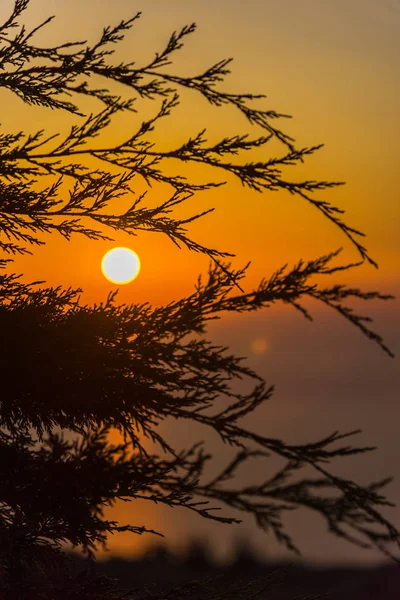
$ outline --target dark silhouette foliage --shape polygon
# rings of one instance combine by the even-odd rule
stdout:
[[[342,183],[321,181],[288,181],[283,175],[283,167],[296,165],[322,146],[297,149],[294,140],[274,125],[288,115],[252,108],[251,101],[261,96],[221,92],[217,86],[229,72],[229,60],[222,60],[198,75],[183,77],[173,74],[171,55],[182,47],[185,37],[195,31],[195,23],[172,34],[165,48],[142,68],[133,63],[112,64],[112,50],[141,15],[107,28],[92,47],[85,42],[69,42],[52,47],[34,46],[34,34],[51,19],[29,32],[17,22],[30,0],[16,0],[12,15],[0,28],[0,86],[26,103],[76,115],[77,122],[62,140],[43,132],[0,134],[0,313],[1,344],[0,463],[2,486],[0,504],[0,585],[9,598],[122,598],[111,580],[77,578],[68,573],[59,544],[68,541],[92,558],[95,547],[116,531],[158,534],[141,523],[124,525],[104,518],[103,509],[118,500],[142,499],[189,509],[204,517],[229,524],[239,519],[215,512],[212,500],[254,516],[257,525],[295,552],[299,551],[281,520],[286,511],[307,507],[321,514],[330,532],[362,547],[375,546],[394,559],[390,546],[399,543],[399,532],[378,510],[391,504],[380,492],[389,479],[362,486],[332,473],[329,465],[335,458],[370,451],[370,447],[350,447],[346,439],[355,433],[334,433],[321,440],[298,446],[254,433],[240,426],[241,419],[271,397],[273,389],[242,360],[204,338],[208,321],[219,318],[227,311],[252,312],[284,301],[312,319],[302,300],[312,297],[338,312],[392,357],[381,336],[370,329],[369,319],[356,313],[346,302],[354,298],[388,300],[390,296],[335,284],[316,283],[314,277],[352,269],[366,261],[377,266],[360,241],[363,234],[343,221],[341,209],[313,195]],[[360,263],[335,264],[339,251],[277,271],[248,293],[243,288],[246,268],[234,268],[229,252],[205,246],[189,236],[190,224],[214,209],[198,212],[183,220],[174,216],[174,209],[202,191],[223,184],[212,182],[194,185],[182,175],[169,176],[161,168],[170,159],[201,163],[240,179],[241,183],[257,192],[287,190],[315,206],[359,251]],[[21,276],[8,271],[13,255],[27,253],[29,246],[45,244],[46,234],[84,235],[94,241],[107,238],[96,226],[131,233],[145,231],[167,235],[178,246],[210,256],[211,264],[207,276],[199,279],[192,295],[157,308],[147,304],[117,305],[115,292],[105,302],[91,306],[80,304],[79,290],[39,287],[43,282],[22,283]],[[229,136],[209,145],[204,130],[179,147],[163,152],[145,137],[160,119],[171,115],[179,102],[178,88],[191,88],[215,106],[233,105],[263,136]],[[202,424],[216,431],[224,442],[237,448],[236,458],[213,480],[203,481],[204,464],[212,458],[199,442],[181,452],[170,446],[156,428],[159,422],[170,416]],[[135,112],[135,97],[161,102],[153,115],[121,143],[100,148],[91,146],[91,141],[110,125],[116,113]],[[239,489],[225,485],[244,462],[255,455],[265,459],[273,453],[285,459],[287,464],[270,479]],[[171,195],[156,206],[145,205],[142,193],[122,215],[114,210],[116,199],[134,193],[133,184],[141,178],[151,191],[152,182],[164,183]],[[266,144],[273,139],[282,144],[283,156],[261,162],[230,162],[230,158]],[[100,109],[87,117],[79,110],[79,98],[90,97]],[[124,435],[124,443],[112,446],[107,436],[113,427]],[[235,391],[237,379],[247,379],[253,386],[248,395]],[[155,442],[164,454],[150,454],[143,445],[143,436]],[[295,480],[303,467],[312,466],[316,476]],[[111,89],[121,83],[132,97],[126,100]],[[230,597],[254,597],[255,589],[249,588]],[[102,77],[106,87],[95,88],[93,76]],[[222,397],[231,399],[229,407],[218,406]],[[96,159],[98,168],[88,167],[88,160]]]
[[[170,552],[162,545],[156,546],[136,559],[123,558],[114,556],[106,560],[98,560],[95,565],[97,572],[116,578],[127,591],[135,587],[148,585],[149,591],[155,592],[209,577],[216,577],[210,584],[218,591],[226,590],[238,583],[242,587],[258,579],[257,585],[262,586],[262,578],[269,578],[266,594],[254,597],[272,600],[289,600],[316,597],[331,600],[393,600],[398,597],[400,586],[400,572],[396,564],[385,564],[373,566],[311,566],[298,560],[289,565],[271,558],[262,560],[254,555],[246,545],[237,545],[234,559],[216,563],[211,559],[209,547],[198,540],[193,540],[180,554]],[[76,572],[84,565],[84,557],[74,553],[70,555]],[[205,598],[201,587],[193,592],[192,598]],[[237,595],[239,586],[235,585]]]

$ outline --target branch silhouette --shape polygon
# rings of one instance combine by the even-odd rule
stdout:
[[[378,266],[358,240],[364,234],[341,221],[342,210],[312,195],[343,182],[309,181],[292,182],[283,177],[283,167],[297,165],[323,145],[295,149],[294,140],[271,124],[285,114],[249,107],[261,95],[225,93],[217,88],[229,72],[230,59],[216,63],[197,76],[183,77],[162,70],[172,65],[171,55],[182,48],[184,38],[195,31],[195,23],[173,32],[165,48],[143,67],[130,63],[111,64],[112,49],[135,24],[141,13],[113,27],[106,27],[97,43],[69,42],[53,47],[35,47],[33,37],[51,18],[29,32],[17,22],[30,0],[16,0],[13,13],[0,28],[0,85],[29,104],[70,113],[79,120],[61,141],[43,131],[0,135],[0,269],[0,375],[2,383],[0,406],[0,467],[3,484],[0,500],[0,582],[17,598],[53,598],[67,580],[71,596],[109,598],[112,590],[99,592],[93,579],[88,589],[60,574],[61,543],[69,542],[94,558],[94,551],[114,532],[162,534],[139,524],[123,524],[105,519],[103,509],[119,501],[141,499],[183,508],[222,523],[239,523],[239,518],[218,512],[212,501],[252,515],[259,526],[292,551],[300,552],[281,519],[287,511],[306,507],[323,516],[331,533],[361,547],[375,547],[398,562],[391,545],[399,546],[400,533],[380,512],[381,507],[393,506],[380,492],[390,479],[363,486],[335,475],[328,466],[334,459],[369,452],[371,447],[336,446],[356,432],[332,434],[309,444],[295,445],[243,429],[241,420],[271,398],[274,388],[227,349],[206,339],[208,321],[221,318],[226,312],[249,313],[283,301],[313,319],[303,302],[309,298],[320,301],[350,322],[392,358],[393,354],[379,334],[370,329],[370,319],[353,311],[347,300],[390,300],[392,296],[337,284],[325,286],[315,280],[357,267],[366,262]],[[280,268],[251,291],[244,291],[247,267],[236,268],[226,259],[234,254],[195,242],[188,232],[191,223],[214,211],[213,207],[179,220],[173,212],[201,191],[222,186],[221,182],[192,183],[181,174],[171,177],[162,170],[168,159],[198,163],[239,179],[243,185],[257,192],[286,190],[313,204],[349,238],[362,258],[361,262],[337,265],[338,250],[314,260]],[[45,244],[46,235],[56,232],[69,240],[78,233],[92,240],[111,239],[101,231],[102,226],[135,235],[141,230],[165,235],[178,246],[210,256],[211,262],[206,278],[199,277],[193,294],[160,307],[144,304],[116,305],[116,292],[94,306],[80,304],[80,289],[40,287],[44,281],[24,283],[19,275],[7,272],[14,255],[29,253],[29,247]],[[237,135],[209,144],[205,129],[176,148],[161,152],[146,138],[161,118],[172,116],[182,87],[192,89],[216,107],[232,104],[250,123],[268,133],[257,137]],[[159,423],[169,417],[201,424],[217,432],[223,442],[238,450],[231,462],[209,482],[202,481],[205,464],[212,458],[200,442],[181,452],[172,447],[158,430]],[[161,99],[160,109],[119,144],[95,148],[91,141],[110,126],[115,115],[135,112],[135,98]],[[242,487],[225,487],[249,458],[266,459],[274,454],[287,462],[271,479]],[[230,157],[265,146],[275,138],[285,148],[283,156],[256,162],[230,163]],[[169,186],[170,197],[152,207],[143,203],[154,182]],[[121,215],[114,210],[121,198],[135,194],[133,186],[139,179],[148,186]],[[78,107],[82,95],[103,103],[103,109],[85,117]],[[122,83],[135,97],[124,100],[109,89]],[[108,435],[115,428],[123,435],[124,443],[112,446]],[[292,478],[311,466],[317,475],[296,481]],[[251,385],[249,393],[238,393],[236,383],[243,378]],[[147,440],[154,442],[164,457],[147,452]],[[93,87],[92,74],[103,77],[106,88]],[[244,589],[245,597],[254,597],[254,587]],[[231,400],[228,408],[219,406],[222,397]],[[95,158],[98,168],[87,165]]]
[[[327,201],[318,200],[311,196],[314,192],[344,184],[342,182],[308,181],[292,182],[282,179],[281,166],[293,166],[324,145],[296,149],[292,138],[272,125],[271,121],[289,116],[272,110],[266,111],[250,107],[248,102],[265,96],[250,94],[230,94],[215,88],[231,72],[227,67],[231,59],[221,60],[198,76],[182,77],[166,73],[159,69],[171,65],[170,55],[183,47],[183,38],[196,30],[195,22],[182,28],[180,32],[173,32],[165,49],[144,67],[135,68],[135,63],[109,64],[108,57],[114,53],[109,46],[120,41],[141,15],[137,13],[132,19],[120,22],[117,26],[105,28],[99,41],[91,47],[84,42],[75,42],[49,48],[37,48],[28,43],[39,28],[26,33],[24,26],[12,40],[8,31],[17,25],[16,21],[28,3],[23,1],[16,4],[13,14],[0,32],[4,47],[0,52],[0,66],[4,70],[10,65],[16,67],[0,74],[0,84],[19,96],[26,102],[81,115],[75,103],[59,99],[62,94],[83,94],[95,97],[105,104],[105,108],[97,114],[91,114],[82,125],[74,125],[68,137],[51,150],[34,153],[54,136],[41,141],[42,132],[31,135],[21,145],[16,144],[23,136],[22,132],[14,136],[2,136],[4,150],[1,152],[0,173],[21,176],[58,173],[77,179],[83,185],[102,174],[90,172],[81,164],[62,165],[61,158],[84,157],[90,156],[138,175],[150,184],[152,180],[165,182],[176,188],[191,192],[188,197],[180,196],[180,202],[186,201],[192,192],[208,188],[216,183],[207,183],[195,187],[181,176],[167,176],[157,167],[163,159],[174,158],[185,162],[192,161],[208,164],[231,173],[240,179],[243,185],[260,192],[285,190],[306,200],[343,231],[355,246],[363,259],[377,266],[358,239],[363,233],[343,222],[339,215],[345,212]],[[213,146],[205,147],[204,130],[177,149],[166,152],[156,151],[148,140],[143,140],[144,135],[153,129],[157,120],[170,114],[180,101],[176,88],[166,87],[166,82],[192,89],[217,106],[232,104],[245,116],[250,123],[268,131],[268,135],[248,140],[247,135],[224,138]],[[122,84],[140,96],[152,100],[158,97],[164,98],[160,110],[152,119],[143,122],[139,130],[122,143],[115,146],[97,150],[81,147],[110,124],[111,118],[116,112],[134,111],[134,99],[124,100],[118,95],[111,95],[108,90],[90,87],[90,75],[103,76],[107,81]],[[262,162],[253,162],[237,165],[219,160],[219,156],[233,155],[265,144],[273,138],[282,143],[288,152],[283,156]],[[180,230],[180,241],[192,249],[213,256],[219,254],[190,241],[182,229],[183,225],[204,215],[207,211],[182,222],[169,218],[162,231],[177,241],[176,237],[170,234],[170,228]],[[38,225],[49,216],[51,205],[37,207],[42,209],[36,216]],[[127,218],[118,224],[122,230],[131,232],[131,221]],[[28,66],[36,58],[47,59],[49,64],[37,66]],[[99,205],[85,211],[85,216],[95,218]],[[76,231],[65,221],[59,233]],[[19,214],[32,218],[32,206],[29,214],[20,203]],[[159,207],[163,217],[170,206]],[[75,84],[79,76],[85,77],[83,83]],[[131,217],[135,209],[134,204],[128,212]],[[28,164],[22,168],[18,165],[21,160]],[[142,81],[149,76],[154,77],[148,83]],[[27,226],[31,231],[36,223]],[[49,24],[47,19],[40,27]],[[59,209],[58,214],[65,214]]]

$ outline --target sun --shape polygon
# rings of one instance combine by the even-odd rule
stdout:
[[[138,255],[131,249],[124,247],[115,247],[104,254],[101,263],[101,270],[105,278],[112,283],[121,284],[127,284],[134,280],[139,274],[141,267],[141,263]]]

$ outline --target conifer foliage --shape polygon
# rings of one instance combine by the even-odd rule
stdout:
[[[300,147],[276,125],[288,115],[251,107],[258,95],[226,93],[219,85],[229,73],[230,58],[186,78],[174,73],[172,58],[197,27],[194,23],[174,32],[163,49],[147,64],[113,62],[113,49],[135,25],[141,14],[104,29],[96,43],[69,42],[54,46],[35,45],[35,35],[51,18],[30,31],[20,21],[31,0],[16,0],[10,17],[0,27],[0,87],[2,96],[13,93],[25,103],[75,115],[76,121],[67,136],[47,134],[43,131],[0,133],[0,389],[0,588],[6,598],[122,598],[111,580],[71,577],[59,544],[67,541],[93,558],[94,549],[116,531],[161,535],[140,522],[123,524],[105,519],[103,509],[116,501],[142,499],[197,512],[199,516],[228,524],[237,522],[238,510],[253,515],[257,525],[294,552],[300,552],[284,524],[285,511],[308,507],[325,519],[330,532],[360,546],[375,546],[392,558],[391,546],[399,543],[399,533],[379,510],[391,504],[380,492],[389,479],[363,486],[332,473],[330,467],[335,458],[365,452],[373,448],[347,446],[350,433],[335,432],[323,439],[299,446],[251,432],[241,425],[241,419],[270,398],[274,391],[246,362],[206,339],[208,321],[222,317],[227,310],[242,313],[262,309],[278,302],[289,304],[311,319],[302,301],[311,297],[334,309],[390,356],[394,356],[381,337],[370,328],[369,319],[354,312],[347,302],[353,298],[389,300],[390,296],[327,282],[334,273],[355,268],[366,261],[377,266],[361,241],[363,234],[346,222],[340,208],[315,196],[342,182],[288,180],[282,173],[322,147]],[[207,189],[220,187],[221,182],[192,183],[182,175],[168,175],[163,168],[170,160],[205,164],[259,193],[287,190],[322,213],[358,250],[360,262],[336,265],[337,252],[279,270],[263,279],[255,289],[244,292],[246,269],[233,267],[232,254],[199,242],[190,235],[190,224],[214,209],[196,212],[186,219],[175,217],[175,209]],[[71,239],[81,234],[93,241],[112,238],[113,230],[135,235],[140,231],[165,235],[184,251],[203,253],[211,259],[208,275],[199,278],[192,294],[158,308],[148,304],[119,305],[113,292],[104,303],[88,306],[79,301],[80,290],[42,287],[43,282],[24,283],[22,276],[12,272],[13,257],[45,244],[49,233]],[[163,151],[146,138],[162,118],[173,120],[181,89],[191,88],[217,109],[234,106],[255,134],[222,137],[216,144],[207,141],[206,128],[180,146]],[[158,430],[158,423],[171,416],[181,421],[199,423],[217,432],[223,442],[237,448],[236,457],[213,480],[204,480],[204,465],[212,458],[200,442],[182,451],[170,446]],[[154,103],[154,115],[128,134],[122,143],[94,145],[92,140],[111,127],[117,113],[135,113],[138,97]],[[272,454],[284,458],[286,465],[271,478],[240,488],[230,484],[239,466],[254,456],[264,461]],[[281,156],[257,162],[245,161],[246,151],[266,147],[271,140],[281,144]],[[116,210],[118,198],[132,196],[139,179],[149,187],[122,214]],[[154,182],[163,183],[170,197],[158,204],[145,202]],[[112,428],[121,431],[125,442],[114,446],[107,437]],[[248,394],[238,393],[236,382],[244,377],[253,385]],[[94,113],[85,115],[79,105],[82,98],[93,101]],[[146,437],[156,443],[160,455],[146,451]],[[301,478],[301,470],[311,466],[316,476]],[[222,397],[230,398],[230,404],[221,408]],[[227,508],[217,513],[213,501]],[[124,99],[115,91],[124,86]]]

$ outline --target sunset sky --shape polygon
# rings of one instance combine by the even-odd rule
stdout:
[[[256,104],[294,117],[274,123],[295,138],[299,147],[326,144],[302,165],[285,170],[287,178],[345,181],[346,185],[319,194],[345,210],[344,220],[367,234],[364,242],[380,269],[367,264],[342,276],[341,282],[400,296],[399,107],[400,83],[400,0],[228,0],[34,0],[20,21],[32,28],[53,13],[57,18],[37,35],[37,43],[57,44],[72,40],[96,41],[104,27],[142,11],[142,16],[115,53],[115,60],[134,61],[141,66],[163,48],[172,32],[194,21],[198,27],[175,56],[170,72],[194,76],[223,58],[234,57],[224,88],[234,93],[264,93],[267,97]],[[248,356],[249,364],[277,388],[272,401],[246,420],[246,426],[292,443],[319,439],[336,430],[363,429],[353,444],[379,446],[374,453],[333,465],[337,473],[367,484],[392,474],[396,479],[385,491],[392,502],[400,503],[399,433],[400,413],[400,301],[365,303],[361,310],[374,318],[374,326],[397,356],[391,359],[342,318],[315,304],[309,304],[316,321],[309,323],[296,311],[280,305],[250,316],[229,315],[208,329],[214,342],[229,345],[236,354]],[[191,226],[190,233],[200,243],[235,253],[234,264],[239,267],[252,260],[245,286],[247,291],[280,266],[314,258],[343,246],[343,263],[359,260],[357,252],[343,233],[302,199],[285,193],[259,193],[243,188],[239,181],[228,177],[226,186],[198,194],[181,212],[185,215],[214,206],[216,210]],[[119,301],[129,303],[148,301],[157,306],[191,293],[199,274],[207,271],[209,258],[178,248],[160,234],[140,232],[134,237],[119,233],[113,242],[94,242],[78,236],[68,242],[55,234],[44,238],[47,244],[15,260],[12,270],[23,274],[24,281],[45,280],[47,285],[83,287],[82,301],[89,303],[102,301],[115,286],[105,279],[100,270],[102,255],[114,246],[129,246],[139,255],[143,269],[134,281],[120,288]],[[217,556],[227,555],[235,536],[247,536],[262,555],[292,557],[247,517],[241,526],[216,525],[181,511],[140,503],[119,505],[108,514],[162,531],[173,548],[178,547],[190,536],[205,536],[213,543]],[[213,141],[235,134],[263,135],[262,131],[250,126],[243,115],[229,107],[212,108],[196,93],[181,91],[181,103],[168,118],[159,123],[151,137],[160,148],[174,148],[206,127],[206,137]],[[320,518],[297,510],[285,522],[307,561],[380,561],[378,552],[361,550],[330,536]],[[7,132],[44,130],[48,133],[67,132],[77,117],[25,105],[7,90],[0,90],[1,128]],[[221,467],[231,454],[209,432],[173,423],[163,425],[164,433],[183,445],[193,442],[193,436],[204,439]],[[138,114],[115,119],[115,124],[101,137],[101,144],[121,140],[158,109],[158,101],[137,101]],[[124,533],[109,540],[110,549],[117,553],[138,552],[154,540]],[[197,182],[226,179],[221,174],[170,162],[168,173],[183,173]],[[263,480],[265,465],[252,464],[250,478],[255,483]],[[0,5],[0,22],[10,14],[14,1],[3,0]],[[382,511],[400,528],[400,508]],[[271,156],[268,144],[250,156],[260,160]],[[162,189],[156,185],[149,196],[155,202]],[[85,102],[85,112],[100,108]]]

